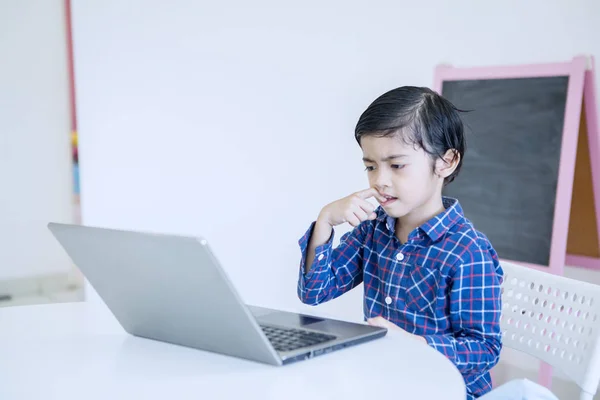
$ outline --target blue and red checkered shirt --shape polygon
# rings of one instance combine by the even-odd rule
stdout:
[[[395,219],[388,216],[380,206],[376,211],[378,218],[363,223],[341,237],[339,245],[334,249],[332,245],[333,234],[327,243],[316,248],[315,259],[309,272],[305,273],[306,254],[314,222],[299,242],[302,254],[297,294],[305,304],[315,305],[335,298],[364,282],[364,318],[381,316],[407,331],[425,338],[428,344],[439,351],[455,364],[463,376],[467,387],[467,399],[474,399],[491,390],[491,379],[489,371],[498,361],[502,346],[500,325],[501,305],[501,282],[503,274],[496,252],[484,234],[478,232],[465,216],[458,200],[444,197],[444,211],[410,233],[407,243],[401,243],[395,234]]]

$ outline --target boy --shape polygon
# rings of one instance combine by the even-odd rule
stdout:
[[[478,232],[464,215],[458,200],[442,197],[442,188],[456,177],[460,169],[465,151],[464,127],[457,110],[450,102],[428,88],[400,87],[384,94],[374,101],[361,116],[356,126],[355,137],[362,150],[370,188],[350,195],[325,206],[299,242],[302,254],[297,294],[304,303],[315,305],[335,298],[364,282],[364,315],[369,323],[400,331],[437,349],[455,364],[465,379],[468,400],[479,397],[491,390],[490,370],[498,361],[502,345],[499,320],[501,312],[500,285],[503,273],[496,252],[484,234]],[[332,247],[333,227],[346,222],[353,226],[353,230],[343,235],[337,248]],[[376,209],[368,200],[371,196],[381,204]]]

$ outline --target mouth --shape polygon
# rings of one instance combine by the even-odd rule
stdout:
[[[385,207],[391,204],[397,200],[397,198],[392,196],[384,195],[383,195],[385,199],[386,200],[382,202],[380,201],[381,206]]]

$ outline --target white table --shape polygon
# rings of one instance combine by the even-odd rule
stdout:
[[[276,367],[131,336],[126,333],[105,307],[86,303],[70,303],[49,305],[0,308],[0,399],[208,399],[230,399],[250,398],[273,399],[337,399],[395,398],[429,400],[462,400],[466,398],[464,382],[457,369],[441,354],[428,346],[391,332],[384,338],[375,341],[283,367]]]

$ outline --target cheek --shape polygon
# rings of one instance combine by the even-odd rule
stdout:
[[[404,173],[396,177],[394,181],[394,185],[402,199],[408,201],[412,199],[418,199],[428,192],[428,189],[431,185],[431,179],[430,175],[411,173],[415,171],[404,171]]]
[[[375,183],[374,181],[373,174],[369,173],[368,172],[367,177],[369,184],[370,187],[373,187]]]

